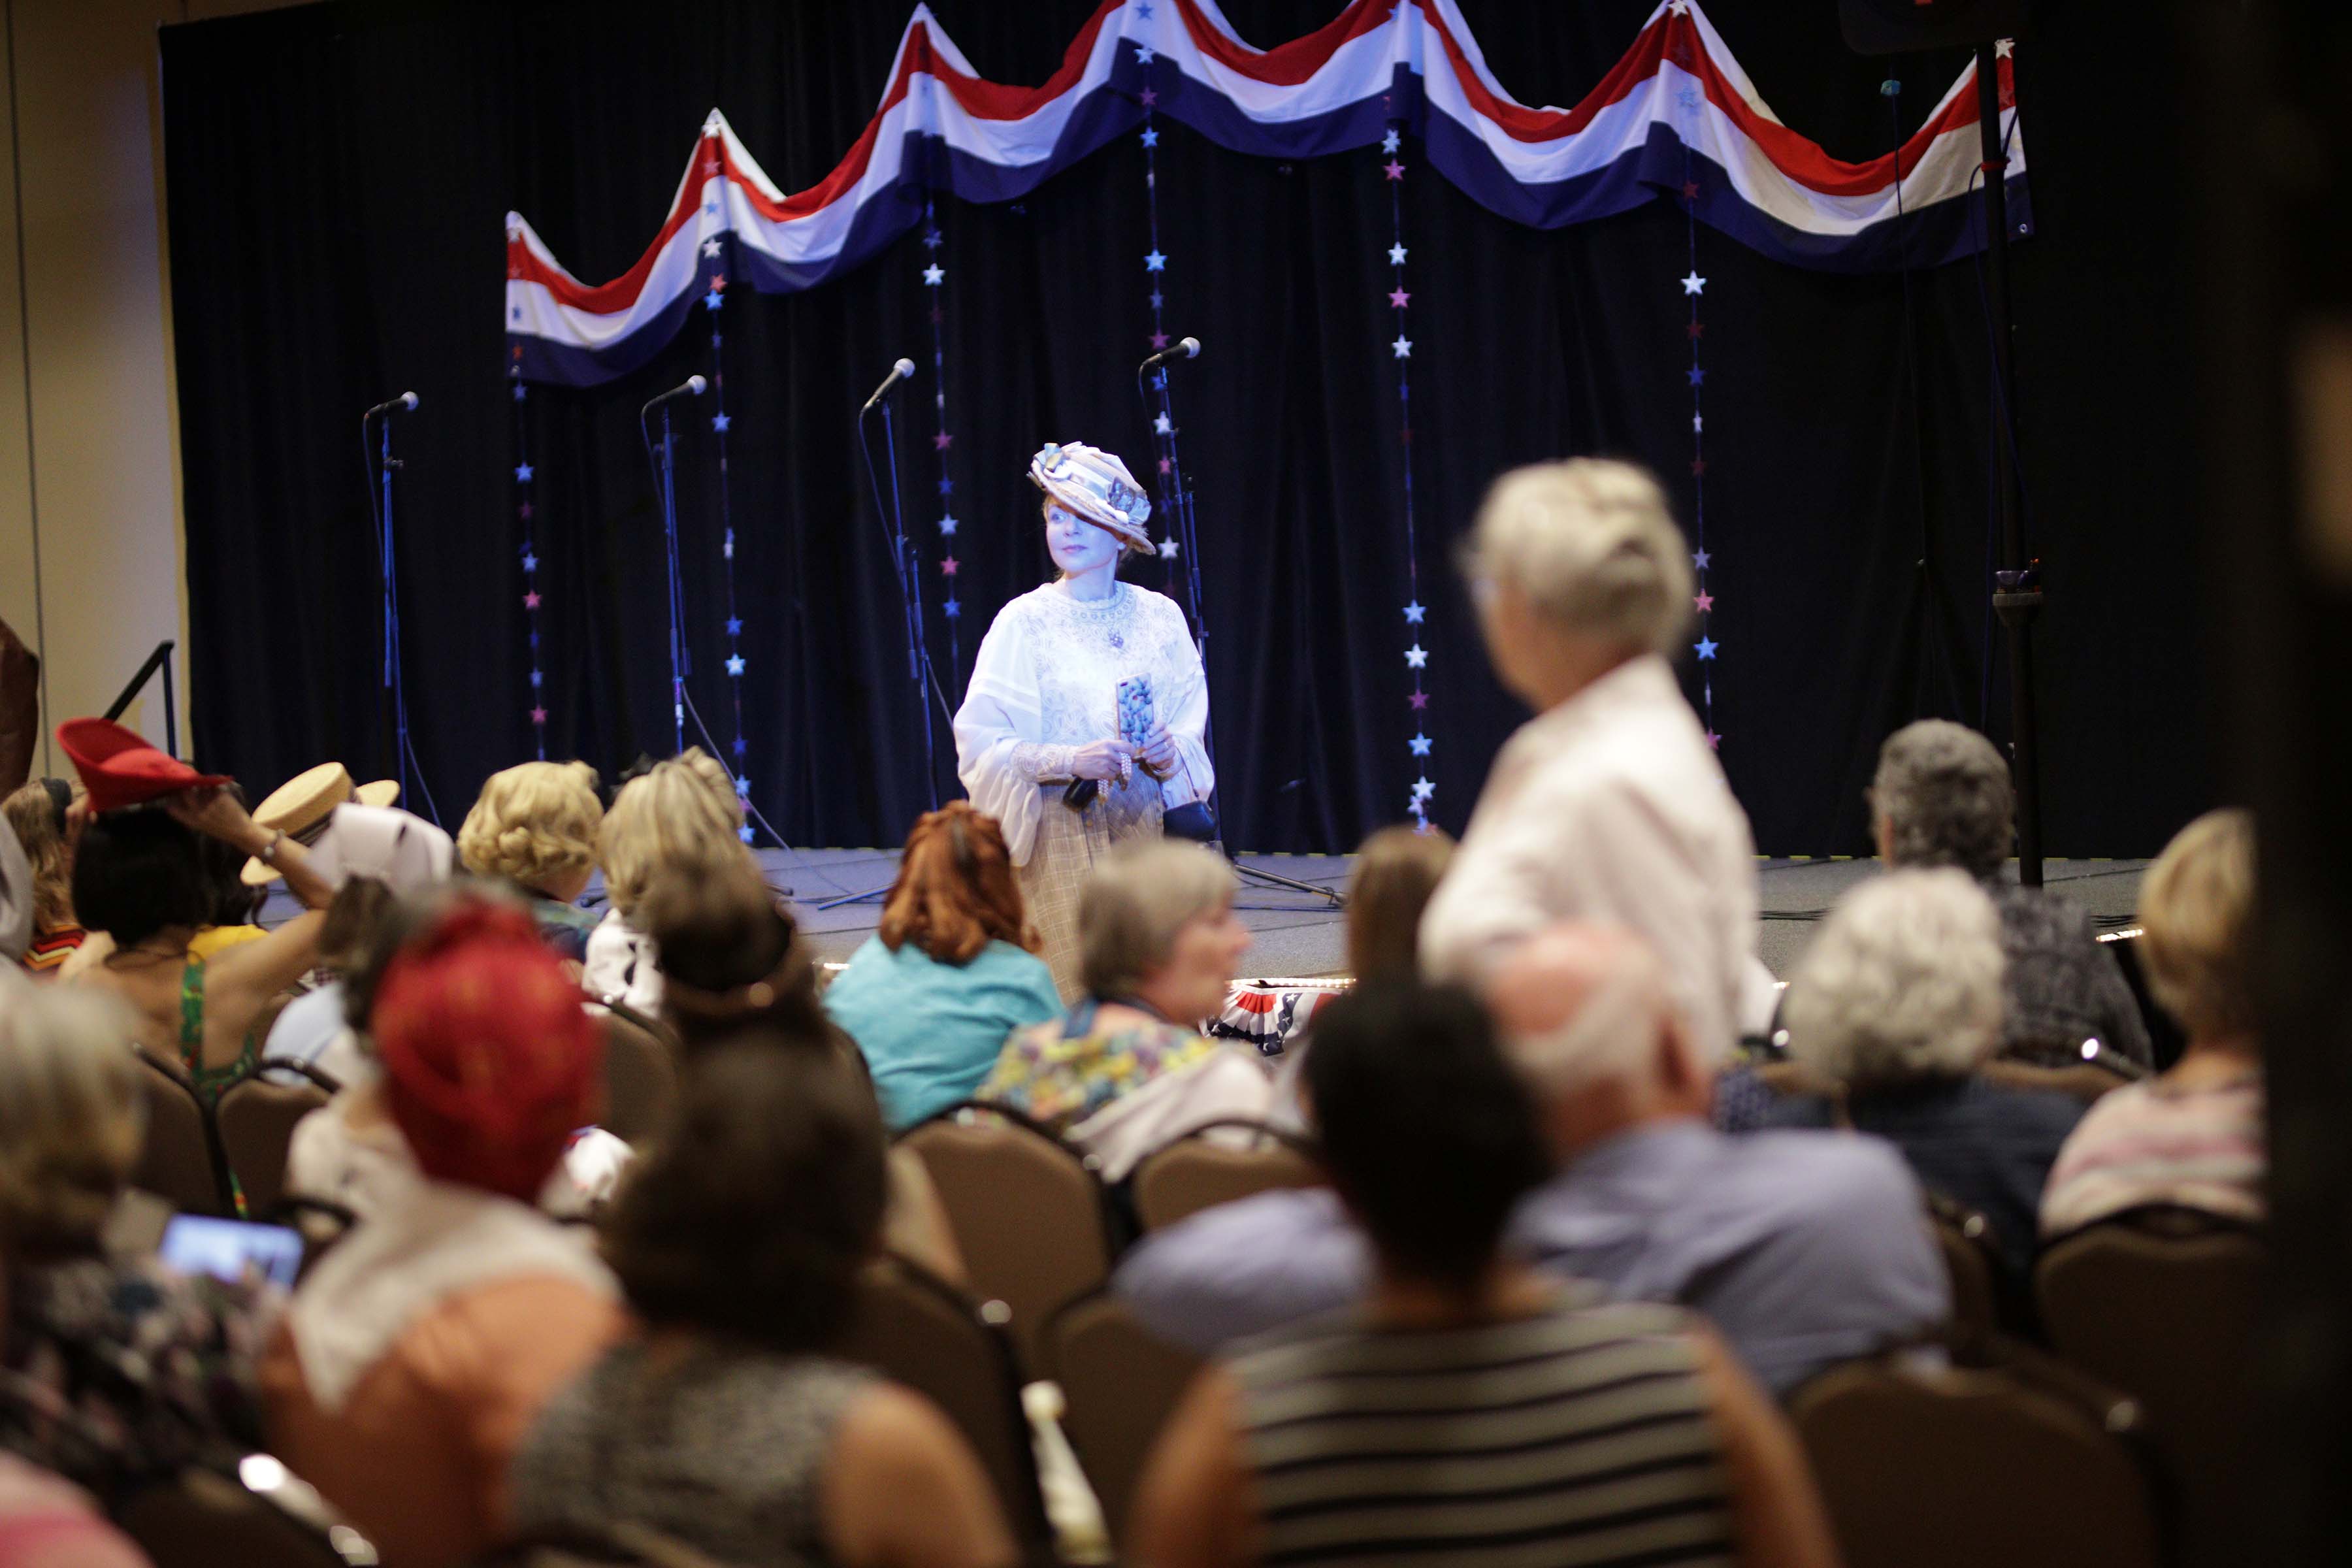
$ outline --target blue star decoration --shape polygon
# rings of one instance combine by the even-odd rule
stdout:
[[[953,488],[953,481],[950,478],[942,477],[938,482],[938,492],[942,498],[951,494]]]
[[[522,559],[522,566],[527,574],[534,572],[538,563],[538,558],[527,551]]]
[[[1162,308],[1164,301],[1164,298],[1161,292],[1155,289],[1149,297],[1149,301],[1152,309],[1156,311]]]
[[[535,689],[541,687],[543,680],[542,671],[534,668],[530,673],[530,683]]]
[[[1164,271],[1165,255],[1155,248],[1145,257],[1145,265],[1149,272],[1157,273]]]
[[[1156,148],[1158,138],[1157,129],[1148,127],[1141,133],[1140,138],[1142,145],[1148,149]]]
[[[714,288],[706,293],[703,301],[707,309],[714,312],[719,310],[723,302],[723,298],[719,290]]]
[[[928,229],[921,241],[927,248],[935,249],[944,241],[940,231],[935,226]]]
[[[1417,600],[1403,606],[1403,615],[1408,623],[1413,625],[1424,624],[1425,609]]]
[[[1426,757],[1431,754],[1433,741],[1424,733],[1418,733],[1409,741],[1409,746],[1412,755],[1418,757]]]
[[[959,600],[950,598],[944,602],[942,608],[945,616],[950,620],[960,618],[961,607]]]
[[[1434,784],[1424,776],[1417,777],[1412,787],[1412,799],[1417,804],[1426,802],[1433,795],[1435,787]]]
[[[739,617],[730,617],[725,624],[726,634],[731,637],[740,636],[742,622]]]
[[[1695,388],[1704,384],[1706,372],[1701,367],[1694,366],[1687,373],[1688,384]]]
[[[730,428],[730,419],[727,414],[720,412],[713,416],[712,426],[715,431],[724,433]]]
[[[739,775],[735,781],[735,791],[739,798],[749,800],[751,784],[747,775]]]
[[[952,537],[956,534],[959,524],[958,520],[951,515],[943,515],[939,521],[939,531],[944,537]]]
[[[731,748],[734,755],[740,759],[745,755],[747,749],[747,741],[742,737],[739,736],[732,742]]]
[[[1385,153],[1393,154],[1399,151],[1401,144],[1400,132],[1393,127],[1385,132],[1380,149]]]
[[[1719,645],[1712,639],[1703,637],[1695,646],[1698,658],[1702,660],[1711,660],[1715,658]]]
[[[744,673],[745,660],[740,654],[731,656],[725,661],[727,672],[730,676],[740,677]]]
[[[514,471],[517,482],[527,483],[532,479],[533,470],[530,463],[526,462],[517,466]]]
[[[527,386],[519,381],[512,388],[512,396],[515,401],[524,401],[527,396]]]
[[[924,268],[922,274],[923,280],[926,286],[938,287],[943,282],[944,269],[933,263]]]
[[[1711,558],[1710,553],[1701,547],[1694,552],[1694,563],[1696,570],[1703,572],[1709,568]]]
[[[1417,643],[1406,651],[1404,656],[1409,668],[1417,669],[1425,668],[1428,655]]]
[[[752,828],[748,823],[739,827],[738,832],[739,838],[745,846],[753,843],[754,834]]]

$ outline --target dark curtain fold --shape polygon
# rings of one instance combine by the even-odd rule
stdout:
[[[486,773],[531,753],[530,670],[543,671],[549,753],[616,766],[670,746],[663,545],[635,411],[723,352],[742,645],[743,773],[761,808],[796,843],[893,844],[929,798],[895,579],[852,437],[856,406],[898,354],[923,367],[898,399],[898,446],[933,654],[953,699],[994,609],[1047,570],[1025,461],[1043,440],[1088,439],[1148,468],[1150,431],[1132,378],[1148,331],[1143,152],[1130,136],[1013,205],[938,205],[943,286],[924,288],[919,230],[847,279],[794,297],[731,289],[640,371],[606,388],[512,391],[499,325],[504,213],[520,210],[583,280],[623,272],[657,227],[703,115],[716,104],[786,190],[829,171],[874,110],[904,9],[727,0],[695,7],[514,3],[337,4],[163,29],[166,151],[198,754],[261,788],[329,755],[372,777],[393,772],[379,688],[380,604],[358,413],[410,387],[425,405],[395,426],[400,587],[415,749],[451,826]],[[1404,154],[1412,359],[1391,357],[1390,187],[1370,151],[1291,163],[1238,156],[1163,121],[1157,168],[1169,328],[1209,345],[1175,376],[1183,456],[1196,487],[1227,837],[1245,847],[1338,852],[1404,811],[1425,769],[1438,821],[1459,831],[1499,740],[1524,716],[1491,679],[1452,557],[1486,483],[1510,464],[1590,451],[1649,463],[1692,516],[1686,221],[1670,203],[1552,234],[1500,221]],[[1857,279],[1776,265],[1700,226],[1706,495],[1718,660],[1682,660],[1686,688],[1711,677],[1724,763],[1768,853],[1864,851],[1863,790],[1884,734],[1914,716],[1957,716],[2006,736],[2005,673],[1988,616],[1989,330],[1975,266]],[[2040,646],[2049,847],[2064,855],[2145,854],[2205,801],[2185,474],[2190,387],[2178,338],[2180,261],[2164,49],[2078,5],[2018,53],[2038,235],[2015,252],[2021,419],[2032,534],[2053,593]],[[1830,8],[1720,0],[1711,16],[1781,118],[1849,159],[1883,153],[1953,80],[1958,56],[1872,62],[1844,52]],[[1465,4],[1494,70],[1524,100],[1573,102],[1616,60],[1648,11],[1646,0],[1538,6]],[[693,695],[725,751],[732,742],[711,399],[678,405],[678,505]],[[1089,6],[940,0],[940,20],[986,77],[1042,80]],[[1397,374],[1412,374],[1412,452],[1431,706],[1410,713]],[[1244,37],[1271,45],[1328,21],[1330,0],[1229,5]],[[932,398],[945,394],[957,537],[940,539]],[[524,538],[539,555],[541,646],[526,644]],[[931,376],[932,308],[942,311],[946,377]],[[952,744],[941,727],[939,787],[952,790]],[[517,413],[534,478],[515,482]]]

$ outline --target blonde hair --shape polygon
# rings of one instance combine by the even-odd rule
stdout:
[[[744,821],[740,801],[724,767],[699,748],[691,748],[626,784],[619,792],[596,839],[611,906],[628,921],[656,874],[674,869],[716,868],[751,859],[739,834]]]
[[[1177,839],[1139,838],[1118,844],[1093,864],[1082,890],[1079,909],[1081,976],[1087,992],[1099,998],[1113,999],[1131,994],[1170,957],[1178,934],[1189,921],[1230,904],[1239,883],[1226,860],[1202,846]]]
[[[136,1022],[117,997],[88,987],[20,987],[0,1009],[0,1246],[11,1258],[53,1257],[93,1248],[138,1156],[144,1129],[134,1060],[130,1046]]]
[[[1347,892],[1346,949],[1349,973],[1358,983],[1381,978],[1410,980],[1419,977],[1418,932],[1424,908],[1453,860],[1456,842],[1442,830],[1395,826],[1378,830],[1360,846]]]
[[[1580,458],[1520,468],[1505,475],[1491,487],[1478,513],[1467,563],[1476,578],[1517,585],[1536,611],[1570,630],[1616,646],[1664,654],[1680,639],[1692,610],[1694,582],[1687,547],[1656,481],[1643,468],[1619,460]]]
[[[596,793],[597,774],[585,762],[529,762],[506,769],[488,777],[459,831],[456,846],[462,863],[476,875],[504,878],[524,887],[543,891],[590,868],[595,863],[597,837],[604,813]]]
[[[2255,820],[2246,809],[2233,808],[2210,811],[2189,823],[2170,841],[2147,873],[2139,898],[2143,968],[2154,997],[2196,1037],[2234,1033],[2253,1027],[2255,1018],[2250,937],[2254,909],[2256,864]]]
[[[45,780],[35,779],[0,801],[0,810],[27,858],[32,872],[32,909],[37,930],[50,931],[76,924],[70,894],[72,857],[58,821],[56,807]]]

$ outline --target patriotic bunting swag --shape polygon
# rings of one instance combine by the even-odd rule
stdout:
[[[709,114],[664,226],[630,271],[603,285],[584,285],[562,266],[519,213],[509,215],[505,321],[518,408],[516,468],[533,660],[531,722],[545,749],[529,482],[520,409],[527,380],[587,386],[629,374],[674,339],[699,293],[712,318],[722,525],[727,528],[729,671],[737,694],[736,775],[743,794],[740,648],[726,496],[725,413],[717,319],[730,280],[771,294],[813,288],[864,262],[921,223],[936,372],[945,357],[936,192],[975,201],[1012,201],[1118,137],[1139,130],[1152,205],[1147,270],[1153,349],[1166,347],[1155,158],[1162,116],[1233,150],[1286,159],[1379,145],[1394,195],[1403,180],[1402,133],[1418,135],[1422,166],[1505,218],[1544,229],[1601,218],[1664,196],[1682,203],[1687,222],[1694,551],[1703,716],[1714,745],[1714,661],[1705,510],[1698,225],[1790,265],[1849,273],[1937,264],[1982,248],[1970,188],[1979,174],[1974,64],[1893,153],[1862,163],[1843,163],[1780,123],[1694,0],[1661,0],[1617,65],[1581,102],[1566,109],[1519,104],[1496,81],[1454,0],[1353,0],[1328,26],[1269,50],[1248,46],[1210,0],[1106,0],[1080,29],[1051,79],[1034,89],[982,79],[921,4],[912,12],[877,112],[840,165],[808,191],[778,190],[716,109]],[[1408,304],[1401,196],[1391,254],[1410,601],[1405,606],[1415,724],[1411,814],[1426,827],[1431,798],[1425,669],[1412,489]],[[2019,235],[2033,228],[2007,49],[1998,60],[2009,211]],[[944,392],[935,391],[940,532],[952,658],[960,616]],[[1156,428],[1161,505],[1181,498],[1173,428],[1163,416]]]

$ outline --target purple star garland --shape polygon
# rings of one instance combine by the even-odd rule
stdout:
[[[935,430],[932,440],[939,467],[938,491],[940,513],[938,525],[943,554],[939,565],[945,590],[941,610],[950,636],[951,684],[960,685],[961,670],[960,635],[961,608],[958,578],[960,567],[953,542],[960,526],[952,511],[953,481],[950,469],[953,437],[949,428],[944,369],[944,270],[939,256],[945,240],[928,196],[925,210],[925,262],[921,276],[926,288],[934,290],[928,311],[933,342]]]
[[[542,598],[536,577],[540,562],[535,550],[533,470],[528,458],[526,410],[529,387],[521,378],[520,363],[510,358],[509,371],[511,390],[517,514],[521,536],[520,553],[523,584],[522,603],[525,613],[530,667],[528,718],[533,731],[535,758],[545,761],[548,715],[541,661]]]
[[[1415,717],[1415,732],[1406,743],[1415,773],[1406,809],[1421,833],[1431,831],[1430,805],[1436,785],[1428,776],[1434,742],[1427,731],[1428,690],[1426,681],[1428,654],[1421,640],[1426,610],[1418,598],[1418,551],[1412,477],[1410,381],[1406,364],[1413,346],[1409,331],[1410,293],[1406,286],[1407,248],[1403,242],[1402,188],[1406,168],[1402,159],[1402,123],[1391,123],[1380,146],[1386,162],[1381,165],[1391,197],[1392,243],[1387,253],[1392,285],[1387,296],[1397,337],[1388,345],[1396,366],[1399,404],[1399,432],[1409,601],[1402,610],[1411,641],[1403,655],[1412,681],[1408,709]]]
[[[1704,329],[1700,310],[1706,279],[1696,270],[1696,213],[1700,188],[1686,140],[1685,146],[1685,178],[1680,195],[1686,215],[1688,274],[1678,280],[1689,305],[1686,334],[1691,357],[1686,378],[1691,399],[1693,559],[1697,587],[1694,603],[1699,634],[1694,647],[1698,660],[1702,696],[1701,713],[1708,746],[1719,749],[1720,736],[1714,728],[1712,668],[1720,647],[1710,633],[1715,601],[1709,587],[1710,555],[1706,541],[1704,482],[1706,468],[1704,442],[1703,392],[1706,375],[1701,354]]]
[[[728,763],[739,799],[749,801],[750,782],[745,772],[748,744],[744,730],[742,688],[746,662],[741,651],[742,620],[739,611],[735,576],[736,538],[731,523],[729,442],[731,420],[725,405],[724,338],[719,318],[725,302],[724,244],[715,236],[702,242],[701,254],[706,271],[703,304],[710,318],[712,427],[716,440],[719,508],[721,529],[726,617],[723,626],[729,651],[724,664],[730,683],[734,726]],[[750,844],[755,836],[748,822],[738,830],[743,842]]]

